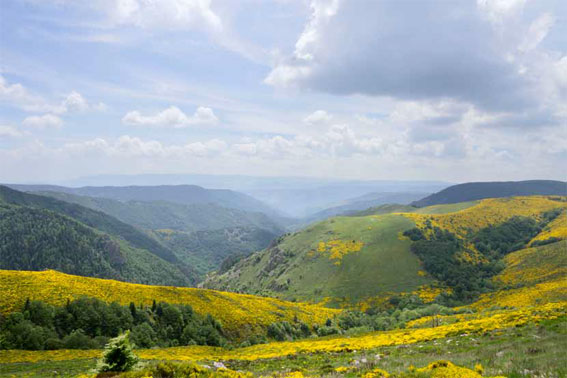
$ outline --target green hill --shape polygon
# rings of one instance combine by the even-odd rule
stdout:
[[[412,203],[412,206],[423,207],[440,204],[447,204],[471,201],[489,198],[497,198],[517,196],[542,195],[556,195],[563,196],[567,195],[567,183],[562,181],[542,180],[528,180],[530,181],[507,182],[477,182],[454,185]]]
[[[106,214],[55,199],[16,191],[0,185],[0,203],[2,215],[1,219],[2,229],[0,243],[0,262],[2,269],[20,269],[33,270],[56,269],[69,273],[108,278],[114,278],[133,282],[157,284],[188,285],[196,281],[196,275],[187,265],[181,262],[171,250],[141,231]]]
[[[538,240],[540,234],[561,235],[556,231],[548,228],[554,224],[556,229],[563,227],[556,220],[560,219],[561,210],[566,208],[565,197],[545,197],[533,196],[485,200],[417,209],[412,207],[389,205],[354,216],[332,218],[309,226],[301,231],[281,237],[270,247],[238,262],[227,271],[220,274],[211,274],[204,283],[204,287],[256,294],[266,294],[288,299],[324,301],[331,305],[359,303],[383,299],[396,294],[416,294],[420,296],[426,291],[432,292],[432,299],[446,289],[449,304],[467,303],[493,288],[491,280],[505,265],[503,259],[507,254],[527,247],[531,240]],[[542,242],[552,242],[556,239],[547,238]]]
[[[280,238],[278,243],[239,262],[227,272],[219,276],[211,276],[205,283],[205,287],[257,294],[270,294],[287,299],[310,300],[321,301],[328,297],[341,301],[346,300],[351,301],[374,296],[380,293],[414,291],[421,285],[432,282],[429,277],[419,275],[420,260],[410,252],[410,241],[400,239],[398,235],[414,226],[412,221],[400,215],[387,214],[380,216],[352,217],[337,217],[314,224],[299,232]],[[359,251],[348,252],[340,258],[333,259],[327,250],[320,249],[320,243],[327,243],[337,239],[346,246],[338,245],[339,249],[350,250],[348,243],[364,243]]]

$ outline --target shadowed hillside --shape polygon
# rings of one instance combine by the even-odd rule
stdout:
[[[440,204],[447,204],[478,200],[488,198],[496,198],[516,196],[541,195],[556,195],[563,196],[567,195],[567,183],[562,181],[542,180],[531,180],[529,181],[507,182],[486,182],[468,183],[456,185],[444,189],[439,192],[412,203],[413,206],[422,207]]]

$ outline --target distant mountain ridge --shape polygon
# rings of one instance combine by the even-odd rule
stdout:
[[[39,185],[20,187],[27,190],[36,189],[41,191],[30,191],[27,199],[39,197],[44,205],[58,210],[65,209],[66,213],[81,214],[80,220],[87,224],[113,234],[119,228],[126,238],[132,233],[136,240],[128,239],[133,242],[143,239],[143,243],[140,247],[157,252],[168,261],[186,267],[191,267],[191,277],[195,276],[194,282],[211,270],[218,268],[223,260],[232,254],[245,255],[267,247],[272,240],[285,232],[285,224],[277,222],[283,218],[277,217],[273,218],[261,212],[254,212],[221,206],[215,203],[196,203],[188,204],[163,201],[120,200],[104,197],[93,197],[68,193],[72,188]],[[85,215],[81,209],[89,208]],[[99,219],[103,213],[104,220]]]
[[[246,194],[226,189],[208,189],[195,185],[171,185],[149,186],[102,186],[100,187],[90,186],[74,188],[52,185],[31,185],[7,184],[7,186],[17,190],[29,192],[47,191],[58,192],[93,197],[100,197],[123,201],[164,201],[188,205],[213,203],[225,207],[254,212],[262,212],[269,215],[280,215],[278,212],[256,199]]]
[[[406,205],[427,195],[427,193],[417,192],[402,192],[396,193],[387,192],[383,193],[370,193],[345,201],[340,204],[318,212],[306,218],[310,221],[320,220],[334,216],[341,215],[351,215],[358,212],[388,204]]]
[[[411,206],[422,207],[441,204],[448,204],[471,201],[489,198],[496,198],[516,196],[539,195],[559,195],[563,196],[567,195],[567,183],[562,181],[546,180],[527,180],[529,181],[489,182],[474,182],[454,185],[412,203]]]
[[[126,223],[149,230],[168,229],[187,232],[223,229],[229,227],[248,227],[253,226],[269,230],[275,233],[283,233],[283,226],[263,213],[246,211],[232,208],[228,208],[212,203],[183,204],[164,201],[139,201],[135,200],[123,201],[108,198],[83,196],[61,192],[31,192],[81,205],[110,215]]]

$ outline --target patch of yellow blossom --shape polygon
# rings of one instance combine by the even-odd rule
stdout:
[[[60,306],[71,300],[84,296],[97,298],[107,302],[117,302],[123,305],[131,303],[151,305],[153,300],[171,303],[191,305],[196,312],[203,315],[210,314],[221,322],[228,335],[237,338],[244,338],[251,334],[257,333],[272,323],[285,320],[292,322],[296,316],[299,320],[311,325],[315,323],[321,324],[338,314],[340,310],[325,308],[315,304],[289,302],[278,299],[204,289],[180,287],[156,286],[127,283],[113,280],[74,276],[50,270],[40,272],[0,270],[0,312],[5,314],[21,309],[26,299],[37,300]]]
[[[340,266],[344,256],[350,253],[357,252],[361,250],[364,245],[363,242],[354,240],[350,241],[344,241],[339,239],[335,239],[327,242],[322,241],[318,242],[317,251],[322,254],[326,254],[330,260],[334,260],[334,265]]]
[[[567,301],[567,278],[564,277],[555,281],[541,283],[533,286],[487,293],[480,296],[479,300],[467,307],[479,310],[486,309],[496,306],[507,307],[519,307],[534,306],[546,303],[560,302]]]
[[[418,369],[414,370],[418,373],[427,374],[428,377],[435,378],[481,378],[482,376],[480,372],[466,368],[458,366],[449,361],[437,361],[430,364],[423,368]],[[495,378],[500,378],[498,377],[492,377]]]
[[[543,246],[523,249],[509,254],[503,259],[507,267],[500,273],[493,278],[494,282],[503,285],[531,285],[543,282],[555,281],[567,277],[567,241],[564,240]]]
[[[529,323],[536,323],[545,319],[553,319],[566,314],[567,310],[567,302],[546,304],[541,306],[511,310],[494,311],[476,319],[469,319],[452,324],[442,325],[434,328],[402,329],[383,332],[376,332],[356,337],[337,337],[317,339],[306,339],[289,342],[276,342],[229,350],[220,347],[200,346],[191,346],[140,350],[136,351],[140,358],[147,360],[166,360],[189,361],[218,360],[250,360],[267,359],[303,353],[328,352],[340,352],[370,349],[386,346],[409,344],[433,340],[466,333],[482,333],[493,330],[514,327]],[[0,351],[0,362],[8,363],[27,362],[35,362],[43,360],[60,360],[98,357],[101,351],[67,351],[63,350],[47,351],[10,351]]]
[[[376,368],[371,371],[366,373],[361,377],[366,378],[386,378],[390,377],[390,375],[387,371],[377,368]]]
[[[292,371],[294,372],[290,372],[284,375],[283,377],[288,378],[303,378],[304,376],[302,372],[298,371]]]
[[[354,307],[356,309],[362,312],[366,312],[367,310],[371,308],[384,307],[392,296],[395,294],[390,292],[385,292],[380,296],[368,297],[363,300],[359,301]],[[351,303],[350,307],[353,307]]]
[[[460,237],[465,237],[471,231],[475,231],[493,225],[499,224],[515,216],[519,216],[532,217],[540,220],[542,213],[558,208],[567,208],[567,202],[557,201],[545,196],[526,196],[524,197],[498,198],[486,199],[482,200],[476,205],[452,213],[440,214],[397,213],[413,220],[418,228],[425,229],[426,222],[429,221],[432,225],[451,232]]]
[[[438,295],[439,295],[444,292],[445,292],[449,293],[453,291],[449,289],[450,288],[445,289],[434,287],[432,287],[428,285],[423,285],[418,288],[419,289],[411,294],[413,294],[417,295],[424,303],[430,303],[434,301]]]
[[[563,239],[561,240],[567,239],[567,212],[564,211],[551,222],[535,237],[530,241],[530,245],[535,241],[541,241],[553,238]]]

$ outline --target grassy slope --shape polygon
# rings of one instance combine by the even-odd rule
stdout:
[[[500,223],[514,216],[527,216],[538,218],[543,212],[556,208],[566,208],[566,202],[542,196],[509,198],[491,199],[455,204],[439,205],[418,209],[403,207],[401,213],[332,218],[309,226],[301,231],[285,237],[278,246],[257,253],[240,262],[223,275],[213,275],[204,283],[208,287],[225,290],[274,295],[282,298],[320,301],[327,299],[331,305],[348,302],[358,302],[367,298],[394,292],[413,292],[420,286],[433,282],[428,276],[419,276],[419,261],[410,251],[410,242],[399,237],[400,233],[418,224],[422,225],[429,219],[434,225],[448,230],[466,238],[469,231]],[[364,245],[361,251],[346,255],[338,267],[325,256],[315,251],[319,242],[326,242],[333,239],[362,241]],[[382,208],[383,211],[399,211],[400,207]]]
[[[151,286],[69,275],[54,271],[34,272],[0,270],[0,312],[5,313],[19,310],[27,298],[44,301],[56,305],[64,305],[68,299],[76,298],[84,295],[101,299],[110,302],[118,302],[125,305],[130,303],[151,305],[153,300],[174,303],[190,304],[196,312],[205,315],[209,313],[222,322],[224,329],[236,337],[245,337],[260,328],[264,328],[272,322],[286,320],[292,322],[295,316],[308,324],[322,323],[328,318],[336,315],[337,311],[313,305],[281,301],[277,299],[191,288],[179,288],[168,286]]]
[[[277,247],[255,254],[241,262],[228,274],[213,283],[214,287],[260,293],[264,292],[290,298],[321,300],[327,297],[355,300],[385,292],[414,291],[418,286],[430,282],[430,278],[418,276],[417,272],[420,268],[419,261],[409,250],[410,241],[399,239],[398,234],[413,226],[412,221],[399,215],[385,215],[383,216],[351,217],[339,217],[320,222],[285,238]],[[340,266],[335,265],[326,255],[310,252],[316,250],[319,242],[326,242],[334,239],[363,241],[364,245],[360,251],[345,255]],[[278,287],[287,285],[286,292],[278,293]],[[235,275],[239,275],[237,286],[233,286]]]

